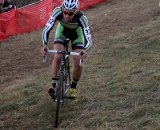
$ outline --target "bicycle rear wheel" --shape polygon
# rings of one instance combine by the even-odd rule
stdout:
[[[55,122],[55,126],[57,129],[59,122],[59,117],[61,108],[63,104],[64,96],[62,95],[64,95],[63,91],[63,87],[64,83],[63,84],[64,75],[62,74],[60,74],[57,88],[57,92],[56,105],[56,109]]]

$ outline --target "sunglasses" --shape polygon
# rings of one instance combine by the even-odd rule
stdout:
[[[64,16],[65,15],[72,16],[76,13],[74,12],[69,12],[63,11]]]

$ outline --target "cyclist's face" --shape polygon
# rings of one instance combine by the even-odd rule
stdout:
[[[72,20],[73,16],[74,18],[75,12],[77,10],[69,10],[63,9],[63,16],[65,21],[69,21]]]

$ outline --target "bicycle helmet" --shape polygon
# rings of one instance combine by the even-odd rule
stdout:
[[[66,9],[68,10],[77,9],[79,4],[78,0],[63,0],[62,6]]]

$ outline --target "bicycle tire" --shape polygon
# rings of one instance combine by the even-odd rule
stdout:
[[[57,98],[56,105],[56,109],[55,122],[55,126],[57,129],[59,122],[59,120],[60,110],[62,106],[63,102],[63,88],[64,82],[63,84],[64,75],[61,73],[59,77],[58,86],[56,87],[58,87],[57,92],[57,96],[56,100]]]
[[[65,77],[65,86],[64,93],[66,97],[66,95],[68,90],[71,84],[71,77],[70,70],[69,57],[68,57],[65,62],[65,67],[66,73],[64,79]]]
[[[67,62],[66,60],[67,64],[66,69],[68,73],[68,81],[70,85],[71,83],[71,76],[70,69],[71,65],[70,67],[70,60],[68,56]]]
[[[66,84],[67,82],[70,86],[71,83],[71,79],[70,68],[71,67],[70,64],[70,58],[68,56],[65,60],[65,70],[67,71]],[[66,45],[66,51],[70,50],[69,49],[69,46],[68,46],[70,42],[70,40],[68,38],[66,41],[67,45],[66,43],[67,47]]]

